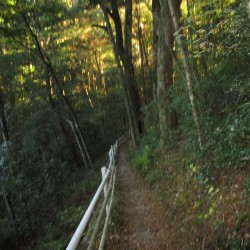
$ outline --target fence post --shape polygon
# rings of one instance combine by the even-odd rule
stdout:
[[[102,178],[103,179],[107,171],[107,170],[106,166],[104,166],[101,168]],[[108,187],[107,182],[106,182],[104,186],[104,200],[106,198],[107,194]],[[106,207],[106,215],[108,211],[108,204]]]

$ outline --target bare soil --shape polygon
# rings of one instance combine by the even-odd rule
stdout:
[[[120,227],[116,232],[109,237],[109,243],[107,249],[133,250],[136,249],[151,250],[155,249],[159,250],[168,249],[168,245],[167,241],[168,235],[168,228],[166,224],[165,214],[165,210],[163,205],[149,188],[141,179],[136,172],[129,168],[127,156],[127,143],[120,148],[118,156],[117,182],[118,186],[117,197],[117,203],[114,209],[120,211],[114,211],[116,223],[119,221]]]

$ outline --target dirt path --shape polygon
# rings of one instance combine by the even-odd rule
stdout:
[[[118,160],[117,184],[118,186],[117,196],[118,201],[114,210],[119,210],[114,212],[121,222],[121,228],[115,238],[118,241],[107,249],[133,250],[135,249],[150,250],[164,250],[169,249],[167,243],[167,232],[164,209],[162,205],[148,187],[134,171],[129,168],[127,156],[127,143],[119,149]]]

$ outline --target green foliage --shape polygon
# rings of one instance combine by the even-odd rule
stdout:
[[[179,130],[184,137],[186,149],[192,152],[196,160],[198,159],[204,162],[204,169],[213,166],[219,168],[230,166],[231,167],[236,167],[243,164],[248,161],[250,156],[249,141],[249,112],[250,88],[249,81],[250,77],[249,72],[250,63],[248,54],[249,52],[249,38],[250,30],[249,19],[245,5],[237,2],[233,4],[225,3],[223,9],[218,9],[218,3],[214,2],[205,6],[201,6],[197,3],[197,13],[204,13],[195,20],[191,15],[185,21],[187,26],[182,27],[185,31],[189,33],[191,38],[187,41],[192,57],[189,61],[195,66],[193,71],[194,75],[193,87],[195,94],[197,107],[199,111],[199,121],[201,125],[202,135],[205,142],[203,152],[201,152],[197,144],[197,134],[190,109],[190,103],[181,78],[177,76],[177,81],[174,87],[173,104],[174,108],[178,111],[178,116],[180,125]],[[178,61],[175,69],[179,71],[179,63]],[[206,22],[205,17],[209,18],[210,22]]]
[[[132,166],[134,167],[142,173],[142,175],[148,174],[146,173],[149,171],[150,171],[152,160],[152,149],[148,146],[144,146],[146,147],[142,149],[132,162]]]
[[[141,143],[142,147],[147,145],[151,148],[153,149],[157,147],[160,135],[159,125],[157,121],[158,121],[158,109],[157,104],[154,100],[144,107],[143,111],[144,115],[144,119],[145,133],[142,139]]]
[[[96,187],[99,180],[95,171],[71,171],[72,167],[68,163],[52,157],[46,152],[39,155],[32,143],[33,149],[29,147],[29,151],[17,145],[7,144],[1,147],[1,194],[7,194],[11,199],[11,205],[15,214],[15,228],[13,228],[12,221],[5,218],[0,220],[2,228],[8,229],[1,232],[1,238],[0,245],[8,243],[11,236],[16,238],[16,234],[21,237],[28,238],[35,233],[39,234],[36,249],[48,248],[51,249],[64,249],[68,239],[65,239],[65,234],[70,230],[74,230],[78,223],[83,213],[84,206],[76,206],[78,201],[89,203],[89,196]],[[69,209],[61,210],[65,206],[64,201],[70,198],[75,206]],[[45,229],[49,226],[50,229]]]
[[[31,105],[20,105],[19,110],[19,117],[28,117],[25,122],[20,124],[20,128],[19,132],[16,136],[19,140],[2,144],[0,152],[0,194],[9,196],[9,205],[13,211],[15,221],[11,218],[6,205],[3,201],[3,207],[0,211],[4,216],[0,219],[0,223],[5,230],[1,231],[0,246],[10,245],[10,241],[11,237],[18,237],[29,238],[35,234],[42,235],[48,223],[57,220],[57,225],[62,228],[54,229],[61,234],[59,238],[51,230],[51,236],[56,237],[45,240],[47,245],[54,244],[62,245],[61,249],[65,247],[65,241],[63,227],[75,228],[80,217],[75,218],[69,213],[67,220],[63,220],[55,219],[57,211],[66,205],[64,200],[73,199],[73,203],[77,203],[80,194],[82,203],[85,196],[85,202],[89,201],[89,195],[96,186],[99,179],[96,175],[96,170],[88,171],[81,169],[77,169],[74,163],[68,147],[59,127],[58,121],[52,112],[40,103],[37,102],[33,105],[39,109],[31,115],[27,116],[31,111],[36,109]],[[80,213],[74,211],[76,215]]]
[[[170,131],[169,134],[171,140],[169,141],[174,141],[176,146],[176,142],[180,141],[180,143],[185,145],[184,150],[187,150],[193,152],[195,151],[198,152],[197,137],[197,131],[196,131],[193,119],[191,110],[190,101],[187,93],[185,90],[185,83],[180,80],[182,79],[178,79],[173,89],[173,97],[172,108],[176,110],[178,115],[178,126],[176,130],[177,131]]]
[[[64,195],[61,192],[67,179],[67,175],[69,174],[69,168],[67,164],[44,153],[38,158],[36,158],[38,153],[31,150],[27,151],[18,145],[9,144],[1,147],[1,192],[10,196],[12,201],[12,205],[17,219],[17,227],[20,233],[28,232],[31,233],[46,220],[53,209],[50,204],[57,204]]]
[[[210,93],[209,98],[211,97],[213,101],[210,113],[210,122],[208,122],[209,126],[207,135],[208,141],[207,146],[207,150],[211,152],[214,151],[214,155],[215,165],[220,166],[228,165],[231,166],[236,166],[246,162],[249,158],[249,147],[248,142],[249,128],[247,120],[249,119],[249,102],[250,98],[249,86],[249,75],[246,75],[242,80],[239,71],[239,76],[230,81],[230,75],[218,80],[223,88],[218,96],[216,90]],[[216,97],[213,99],[213,92]],[[229,65],[224,65],[226,69]],[[246,60],[245,63],[249,63]]]
[[[11,238],[15,238],[18,245],[18,237],[29,240],[34,239],[34,249],[64,249],[67,231],[63,228],[74,230],[80,217],[74,218],[73,214],[80,215],[77,209],[72,208],[70,212],[65,210],[65,216],[61,213],[56,217],[57,213],[72,204],[77,207],[79,202],[84,203],[89,203],[89,197],[100,179],[94,170],[83,169],[80,153],[73,133],[66,120],[71,116],[63,98],[63,94],[74,111],[79,121],[79,126],[91,157],[93,161],[105,152],[110,146],[127,128],[124,102],[119,84],[118,70],[114,67],[115,62],[111,47],[104,31],[92,27],[92,23],[102,22],[98,9],[88,13],[80,8],[74,18],[69,17],[72,13],[67,9],[69,2],[54,0],[49,2],[41,0],[32,2],[3,0],[0,4],[0,75],[1,117],[5,116],[10,139],[4,145],[0,136],[0,196],[7,195],[9,199],[9,205],[13,211],[13,219],[8,209],[8,204],[2,201],[0,212],[0,222],[2,230],[0,232],[0,247],[6,249],[11,246]],[[51,221],[51,238],[43,235]],[[53,70],[48,69],[41,57],[42,53]],[[36,41],[40,44],[41,51],[37,48]],[[64,216],[68,219],[60,220]],[[55,76],[58,80],[59,84],[55,80]]]
[[[0,196],[8,195],[15,215],[14,225],[6,204],[2,201],[0,212],[0,244],[5,248],[5,243],[14,236],[28,238],[50,228],[50,235],[43,238],[35,248],[64,249],[66,240],[60,235],[60,231],[72,230],[83,209],[77,206],[57,212],[71,199],[78,204],[78,194],[87,204],[89,195],[99,179],[94,171],[82,170],[81,165],[77,160],[79,154],[73,134],[66,124],[62,129],[62,123],[69,117],[69,113],[58,87],[52,77],[55,74],[66,97],[78,117],[80,128],[92,158],[96,158],[106,152],[110,144],[127,129],[126,113],[120,84],[119,72],[115,67],[115,59],[105,31],[102,16],[97,8],[91,11],[82,10],[84,1],[78,6],[77,15],[71,18],[75,10],[69,10],[70,1],[53,0],[23,1],[2,0],[0,4],[0,87],[3,103],[0,114],[6,116],[10,138],[9,142],[2,144],[0,150]],[[227,166],[235,167],[249,161],[250,153],[249,139],[250,101],[250,65],[249,54],[250,26],[249,17],[242,1],[221,1],[193,2],[195,9],[188,0],[189,11],[184,10],[183,25],[181,29],[188,38],[185,42],[189,51],[195,81],[193,85],[205,144],[202,153],[197,144],[197,135],[193,120],[189,99],[183,78],[178,48],[176,47],[175,76],[176,80],[171,95],[173,102],[170,107],[178,112],[179,126],[176,131],[166,131],[166,144],[168,148],[178,144],[192,153],[194,165],[190,167],[194,180],[205,186],[212,177],[209,168],[213,166],[220,168]],[[149,102],[152,94],[151,73],[151,43],[152,35],[151,14],[145,7],[144,1],[140,7],[141,16],[137,21],[143,33],[142,41],[143,63],[137,41],[139,33],[133,37],[135,72],[141,97],[148,104],[143,108],[145,131],[140,147],[133,155],[133,165],[151,185],[162,178],[162,170],[159,166],[152,167],[155,160],[155,152],[160,140],[157,102]],[[53,74],[47,68],[41,59],[24,17],[37,38],[45,57],[51,64]],[[211,217],[216,208],[211,205],[203,216]],[[187,197],[179,195],[178,201],[182,202]],[[199,168],[194,171],[195,165],[198,161]]]
[[[68,239],[64,236],[69,232],[67,231],[71,231],[75,230],[76,225],[78,224],[84,212],[84,207],[82,206],[73,206],[61,211],[57,214],[55,219],[53,223],[47,223],[45,227],[45,232],[46,232],[44,236],[40,238],[36,246],[32,246],[41,249],[65,249],[68,243]]]
[[[9,218],[7,217],[0,219],[0,237],[1,235],[0,245],[1,249],[6,249],[10,248],[14,249],[16,246],[14,242],[11,242],[10,238],[11,239],[16,238],[16,232],[14,228],[10,225]]]
[[[157,109],[157,103],[153,101],[147,105],[143,110],[144,114],[144,119],[145,133],[141,140],[139,148],[135,150],[135,149],[131,148],[130,153],[132,161],[131,162],[132,166],[139,171],[143,178],[145,178],[148,182],[148,183],[152,184],[160,178],[161,174],[161,170],[152,169],[154,158],[154,152],[157,147],[159,142],[160,132],[158,123],[156,121],[158,120]]]

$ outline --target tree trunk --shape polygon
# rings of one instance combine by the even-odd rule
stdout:
[[[3,101],[4,95],[3,90],[0,89],[0,127],[2,135],[3,141],[5,142],[9,141],[9,135],[8,131],[6,118],[5,114],[4,105],[4,99]]]
[[[136,141],[135,145],[139,144],[140,136],[141,131],[142,133],[143,127],[143,116],[140,110],[140,97],[138,89],[136,86],[134,73],[134,69],[132,51],[132,0],[126,0],[125,3],[125,22],[124,35],[125,39],[124,54],[124,58],[123,63],[125,71],[126,80],[126,84],[128,87],[129,92],[129,96],[131,100],[131,104],[133,117],[134,126]]]
[[[160,4],[159,0],[153,0],[152,3],[153,24],[153,67],[152,72],[153,87],[152,85],[153,98],[156,102],[157,100],[157,74],[158,56],[158,52],[159,34],[158,36],[159,29],[161,12],[160,9]]]
[[[250,17],[250,0],[248,0],[247,5],[247,9],[249,17]]]
[[[4,94],[2,89],[0,89],[0,131],[1,129],[3,143],[5,143],[9,142],[9,135],[6,117],[5,118],[4,101]],[[4,190],[3,191],[3,195],[2,193],[4,203],[5,203],[6,208],[9,215],[10,220],[15,232],[18,233],[18,230],[16,220],[16,214],[14,208],[13,208],[10,195]]]
[[[124,71],[122,66],[120,60],[118,49],[113,33],[111,25],[108,14],[105,8],[105,7],[100,4],[101,7],[103,12],[105,21],[107,26],[107,30],[111,44],[112,44],[113,50],[115,57],[116,63],[119,70],[121,80],[124,93],[124,95],[125,103],[129,121],[130,126],[130,130],[133,143],[136,145],[136,134],[134,129],[133,116],[131,112],[131,106],[129,102],[129,95],[128,91],[127,86],[125,83],[124,75]]]
[[[124,30],[125,38],[125,42],[123,39],[122,25],[116,1],[111,1],[112,12],[106,9],[105,5],[101,2],[99,3],[104,15],[110,40],[112,44],[117,66],[120,72],[120,75],[124,92],[125,100],[126,107],[129,120],[132,139],[134,146],[138,145],[140,137],[139,128],[140,123],[138,110],[140,110],[139,96],[135,87],[134,73],[134,69],[132,61],[132,0],[127,1],[125,6],[126,10],[125,25]],[[109,20],[109,16],[111,17],[114,23],[115,27],[115,36],[114,38],[112,27]]]
[[[142,96],[141,99],[144,106],[148,101],[147,102],[148,96],[148,94],[146,88],[145,70],[144,69],[144,54],[143,45],[142,30],[140,26],[140,14],[138,8],[136,8],[137,27],[137,32],[139,48],[140,58],[140,63],[141,75],[140,75],[143,88],[142,87],[143,91],[141,95]]]
[[[77,165],[79,165],[84,164],[87,168],[87,163],[85,157],[82,157],[82,153],[80,156],[79,153],[78,153],[80,149],[78,145],[76,146],[73,139],[72,133],[74,133],[70,124],[66,123],[65,119],[63,119],[61,115],[58,115],[57,117],[59,125],[64,136],[67,142],[67,144],[70,148],[72,154],[74,158]],[[50,74],[46,68],[45,70],[47,71],[46,78],[46,85],[48,97],[48,101],[52,110],[55,112],[56,112],[56,106],[55,101],[53,97],[53,85],[52,80],[50,76]]]
[[[59,90],[59,96],[61,97],[65,104],[65,106],[67,110],[71,120],[74,127],[74,131],[71,131],[78,137],[77,142],[80,152],[84,152],[85,153],[88,160],[90,166],[93,167],[93,164],[91,160],[85,143],[82,136],[81,132],[79,128],[79,123],[75,112],[68,99],[65,94],[65,93],[60,84],[60,82],[57,76],[51,63],[50,59],[43,49],[37,36],[34,32],[30,25],[29,21],[26,16],[26,13],[25,13],[21,10],[20,9],[22,17],[36,47],[38,55],[47,70],[55,83]],[[85,158],[83,158],[84,163],[85,162]]]
[[[16,234],[18,234],[18,226],[16,222],[16,215],[12,205],[10,197],[5,192],[3,195],[3,199],[9,215],[12,226],[13,227]]]
[[[174,74],[173,65],[174,61],[173,58],[174,36],[173,38],[174,29],[172,20],[168,6],[166,2],[162,0],[160,0],[160,6],[155,5],[158,15],[159,19],[157,25],[158,46],[157,55],[157,98],[159,117],[159,123],[161,134],[161,138],[164,144],[166,136],[168,130],[177,127],[177,116],[176,111],[172,110],[171,105],[172,102],[171,97],[171,91],[173,84],[173,72]],[[180,7],[180,1],[177,1],[176,8]]]
[[[195,103],[195,98],[193,90],[191,72],[190,66],[188,62],[188,58],[187,53],[184,47],[184,45],[182,41],[181,36],[177,36],[177,41],[180,48],[182,60],[183,65],[186,78],[186,81],[188,92],[189,97],[191,105],[192,113],[195,125],[197,132],[198,142],[201,149],[203,148],[203,141],[201,128],[198,115],[197,109]],[[173,0],[168,0],[169,10],[170,8],[170,13],[172,18],[175,31],[179,30],[178,14],[178,10],[176,7],[176,2],[173,3]]]

